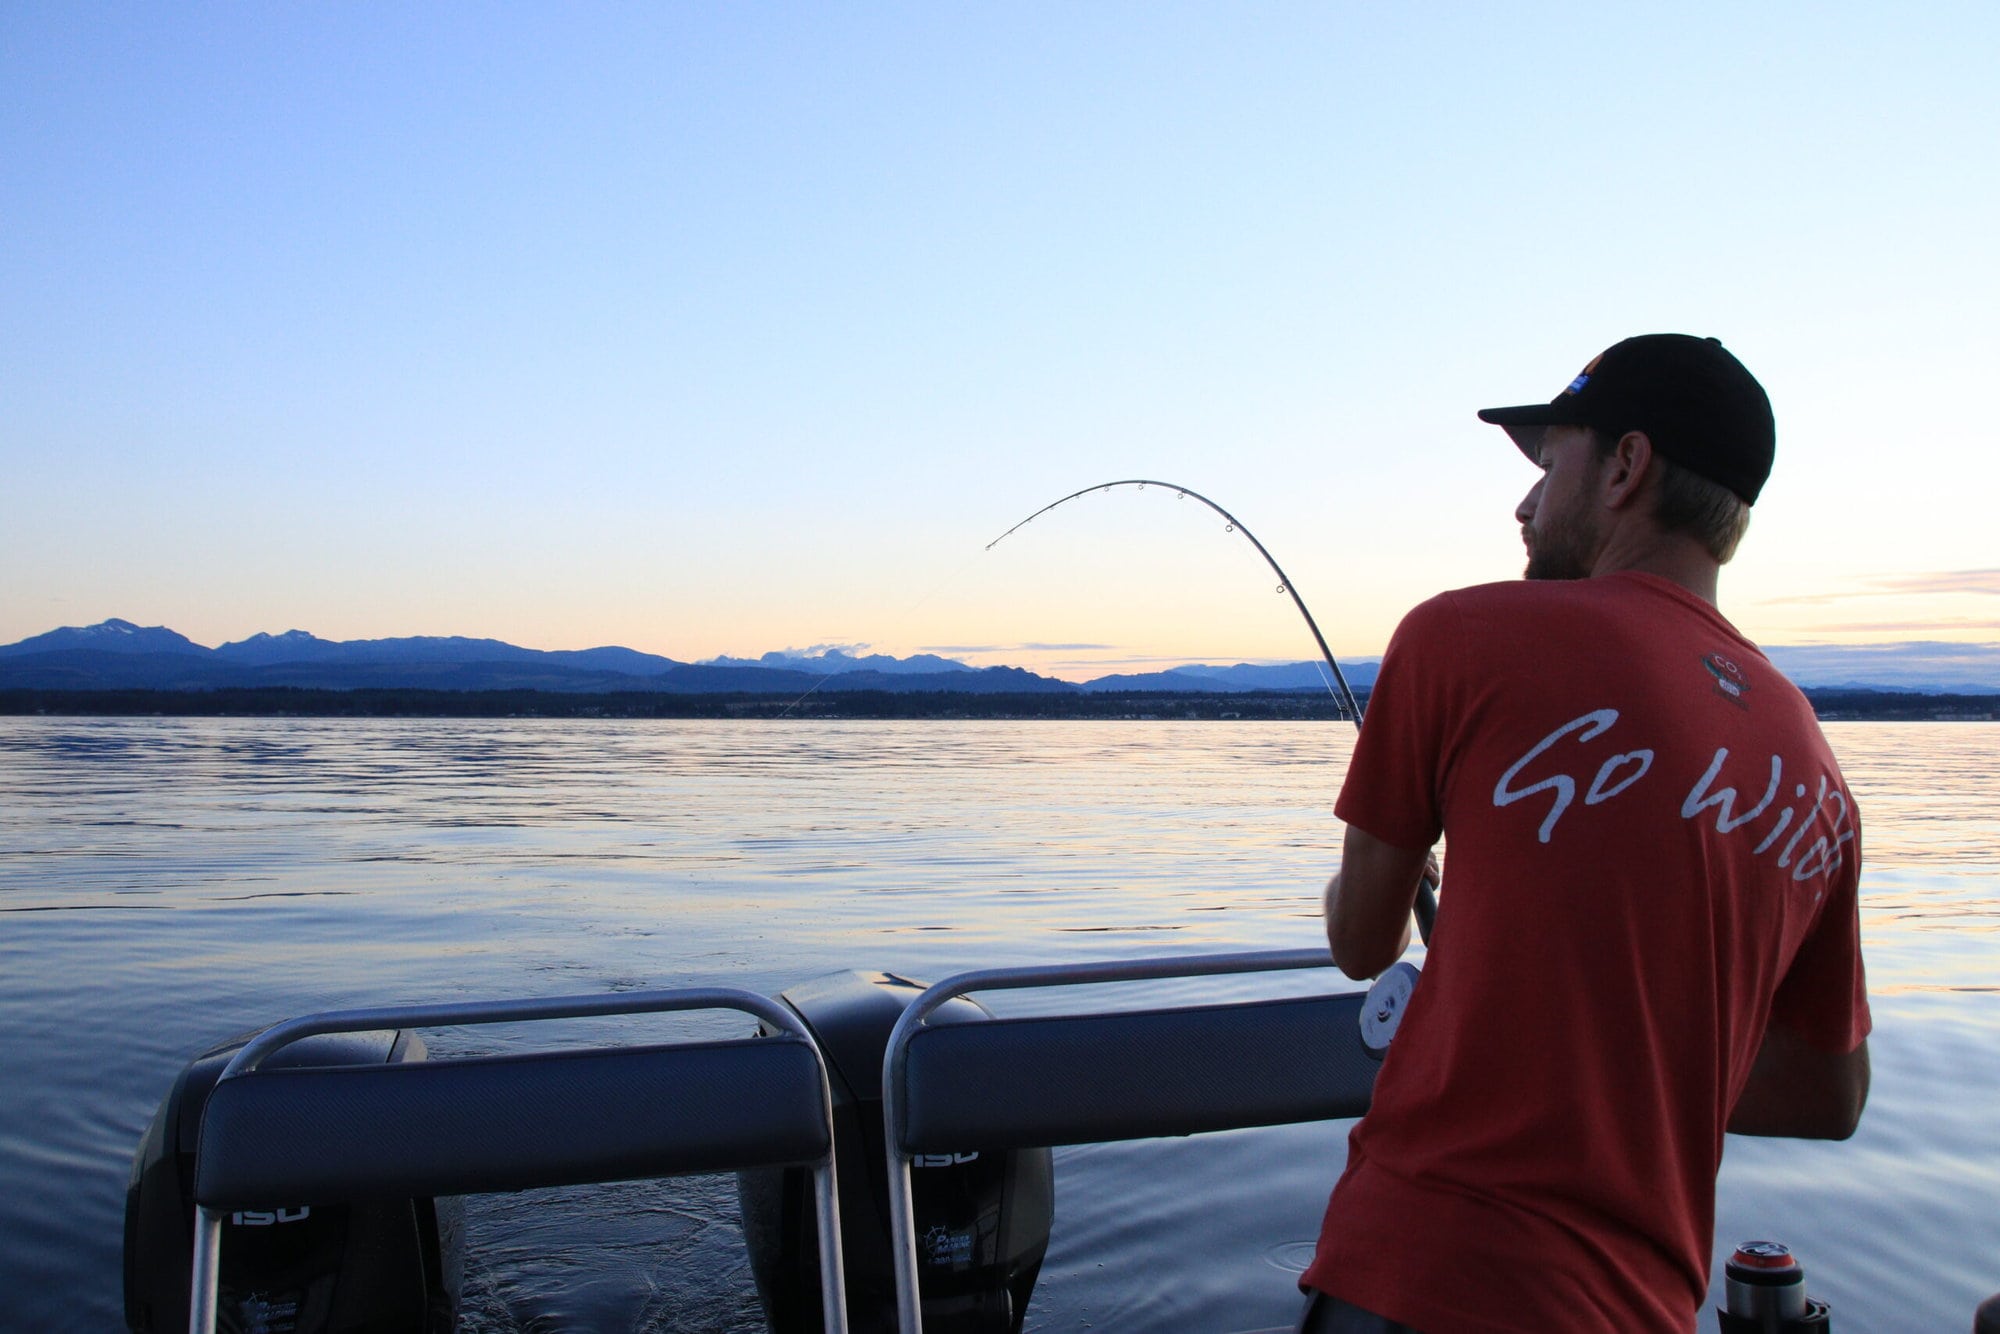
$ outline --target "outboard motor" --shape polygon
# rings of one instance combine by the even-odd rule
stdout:
[[[219,1329],[274,1334],[335,1334],[362,1330],[447,1334],[455,1323],[462,1269],[462,1224],[457,1200],[418,1199],[342,1206],[307,1205],[240,1211],[224,1220],[220,1270]],[[127,1192],[124,1247],[124,1289],[127,1326],[143,1334],[178,1334],[188,1328],[194,1216],[193,1167],[203,1108],[226,1063],[253,1034],[246,1034],[201,1054],[179,1075],[138,1147]],[[382,1031],[315,1036],[287,1045],[264,1062],[264,1068],[390,1063],[425,1059],[425,1045],[413,1031]]]
[[[1053,1215],[1052,1157],[1047,1149],[928,1156],[913,1164],[912,1185],[924,1327],[928,1334],[1018,1334],[1046,1251]],[[881,1080],[888,1037],[903,1012],[924,985],[885,973],[839,972],[793,987],[778,997],[806,1021],[826,1058],[831,1084],[849,1321],[854,1334],[894,1334],[896,1324]],[[817,1334],[822,1328],[817,1257],[817,1227],[810,1172],[802,1168],[745,1171],[738,1176],[744,1234],[759,1295],[774,1334]],[[977,1021],[991,1016],[974,1001],[958,997],[937,1011],[933,1022]]]

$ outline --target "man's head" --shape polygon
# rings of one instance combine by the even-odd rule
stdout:
[[[1646,497],[1642,518],[1665,534],[1692,537],[1718,565],[1729,560],[1748,523],[1748,511],[1769,474],[1774,452],[1774,427],[1768,398],[1753,376],[1714,339],[1659,333],[1624,340],[1599,355],[1551,403],[1481,410],[1480,419],[1503,426],[1517,445],[1546,474],[1517,510],[1530,551],[1528,578],[1574,578],[1588,575],[1605,541],[1605,522],[1620,516],[1600,512],[1597,485],[1609,475],[1611,496]],[[1631,487],[1620,491],[1620,469],[1635,468]]]
[[[1604,460],[1595,433],[1587,427],[1555,426],[1544,429],[1534,456],[1543,473],[1515,510],[1529,558],[1524,576],[1532,580],[1562,580],[1588,578],[1605,543],[1606,516],[1598,502]]]

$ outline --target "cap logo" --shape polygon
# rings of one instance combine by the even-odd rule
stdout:
[[[1564,390],[1564,394],[1573,395],[1579,393],[1586,387],[1602,359],[1601,353],[1587,364],[1582,371]]]

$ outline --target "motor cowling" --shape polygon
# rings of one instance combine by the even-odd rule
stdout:
[[[1046,1252],[1053,1215],[1052,1157],[1047,1149],[929,1155],[916,1159],[911,1173],[920,1290],[926,1334],[1017,1334]],[[827,1062],[832,1097],[849,1325],[854,1334],[887,1334],[897,1329],[882,1104],[881,1072],[890,1032],[925,985],[889,974],[843,971],[806,982],[779,995],[810,1027]],[[738,1173],[743,1228],[758,1291],[773,1334],[817,1334],[821,1330],[816,1219],[810,1170],[789,1167]],[[932,1022],[975,1022],[990,1016],[975,1001],[958,997],[939,1009]]]
[[[461,1214],[456,1200],[416,1199],[352,1205],[293,1205],[235,1212],[223,1221],[217,1327],[259,1334],[346,1334],[350,1331],[447,1334],[455,1325],[463,1266]],[[204,1052],[179,1074],[138,1146],[127,1191],[123,1262],[126,1324],[141,1334],[176,1334],[187,1329],[195,1206],[191,1189],[203,1108],[227,1062],[253,1034],[246,1034]],[[321,1035],[287,1045],[264,1062],[264,1068],[392,1063],[426,1058],[422,1039],[408,1030]]]

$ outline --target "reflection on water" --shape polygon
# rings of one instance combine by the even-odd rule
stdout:
[[[0,1289],[14,1295],[8,1328],[115,1327],[123,1179],[138,1133],[181,1064],[205,1043],[294,1013],[354,1004],[725,982],[771,991],[837,967],[885,968],[920,977],[1004,963],[1317,944],[1317,895],[1339,843],[1330,811],[1353,733],[1333,723],[691,723],[504,721],[0,719],[0,1186]],[[1878,1016],[1876,1096],[1856,1142],[1832,1146],[1732,1140],[1721,1186],[1719,1238],[1774,1232],[1793,1241],[1848,1328],[1957,1328],[2000,1282],[2000,1134],[1988,1109],[2000,1102],[2000,792],[1992,785],[2000,728],[1978,724],[1844,724],[1828,728],[1864,811],[1864,919]],[[1029,1328],[1240,1330],[1286,1323],[1295,1308],[1289,1285],[1345,1149],[1337,1124],[1069,1150],[1058,1155],[1058,1230]],[[541,1192],[472,1203],[471,1329],[600,1326],[707,1331],[758,1329],[726,1179]],[[442,1052],[483,1050],[529,1040],[516,1032],[439,1033]]]

